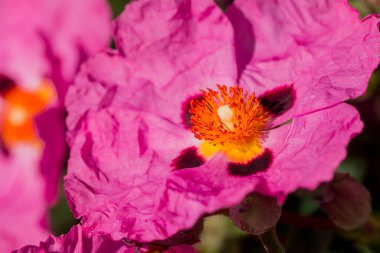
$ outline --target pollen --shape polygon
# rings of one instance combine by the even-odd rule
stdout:
[[[198,152],[207,158],[219,151],[223,152],[231,161],[245,163],[262,153],[262,142],[265,137],[264,131],[270,120],[270,114],[264,110],[259,100],[254,93],[249,94],[238,87],[230,87],[228,88],[224,85],[218,85],[216,90],[208,89],[207,91],[201,90],[203,95],[201,99],[191,101],[190,108],[191,119],[190,117],[191,130],[196,138],[203,141],[199,148]]]

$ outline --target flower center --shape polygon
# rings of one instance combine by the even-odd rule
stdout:
[[[216,91],[209,89],[206,91],[201,91],[203,95],[202,99],[194,100],[191,101],[190,112],[191,115],[190,122],[192,126],[191,130],[196,138],[204,141],[200,146],[198,151],[204,156],[208,158],[218,151],[223,152],[231,161],[245,163],[257,156],[262,152],[262,141],[265,136],[262,130],[267,126],[270,119],[270,114],[264,110],[258,98],[256,98],[254,92],[250,95],[241,88],[233,87],[228,88],[224,85],[218,85],[218,90]]]
[[[10,90],[5,93],[2,97],[3,103],[2,110],[0,113],[1,117],[0,128],[0,137],[5,147],[9,148],[20,142],[27,142],[40,147],[41,145],[35,126],[34,121],[35,117],[47,107],[55,98],[55,91],[53,86],[49,81],[44,81],[36,91],[27,91],[15,86]]]

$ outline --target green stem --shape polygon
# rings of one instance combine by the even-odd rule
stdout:
[[[259,236],[260,240],[261,240],[262,244],[265,249],[267,253],[286,253],[286,251],[284,247],[279,240],[276,233],[276,228],[275,226],[273,227],[263,234]]]

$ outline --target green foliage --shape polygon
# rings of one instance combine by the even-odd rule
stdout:
[[[131,1],[129,0],[108,0],[109,3],[112,9],[113,17],[117,17],[124,9],[126,4],[127,4]]]
[[[60,189],[59,198],[57,203],[52,207],[50,211],[50,215],[52,230],[55,235],[60,235],[68,232],[72,226],[73,225],[79,222],[74,219],[74,218],[68,206],[67,201],[64,194],[63,187],[63,185]]]

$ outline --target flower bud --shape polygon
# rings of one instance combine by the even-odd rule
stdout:
[[[345,230],[351,230],[362,226],[368,219],[371,212],[371,199],[370,194],[366,188],[358,181],[347,174],[338,173],[330,184],[326,186],[331,196],[326,200],[320,203],[321,208],[325,211],[336,226]]]
[[[281,215],[281,208],[277,203],[276,199],[257,194],[246,197],[243,202],[236,206],[230,209],[230,214],[231,218],[237,227],[253,235],[260,235],[264,233],[275,225],[278,221]]]

